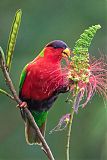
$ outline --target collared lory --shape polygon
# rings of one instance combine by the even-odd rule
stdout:
[[[67,60],[70,55],[70,50],[66,43],[62,41],[58,40],[56,40],[47,44],[37,57],[31,62],[26,65],[23,70],[20,79],[19,92],[19,96],[21,100],[27,102],[28,108],[31,112],[33,116],[35,121],[40,129],[40,130],[44,137],[46,121],[48,113],[48,111],[52,106],[52,105],[58,97],[59,93],[63,93],[68,91],[69,81],[68,83],[67,74],[68,74],[67,65],[64,67],[61,62],[63,58]],[[37,134],[30,124],[30,122],[26,119],[26,115],[24,115],[23,110],[22,108],[21,110],[21,114],[25,121],[25,132],[26,140],[28,144],[39,144],[40,142],[38,138]]]

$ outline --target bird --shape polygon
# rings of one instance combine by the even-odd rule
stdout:
[[[27,64],[22,71],[20,78],[19,87],[19,98],[20,98],[22,102],[26,102],[29,110],[34,118],[34,119],[38,126],[43,136],[45,136],[46,123],[49,109],[50,109],[58,97],[59,94],[62,93],[68,92],[69,88],[69,82],[67,76],[68,72],[68,68],[67,66],[69,62],[69,58],[71,54],[71,50],[64,41],[59,40],[55,40],[50,42],[49,42],[38,55],[35,59]],[[39,139],[37,134],[27,118],[23,111],[23,108],[20,109],[23,120],[24,118],[25,124],[25,134],[26,142],[31,145],[36,144],[40,145],[41,143]],[[61,61],[65,60],[66,64],[63,65]]]

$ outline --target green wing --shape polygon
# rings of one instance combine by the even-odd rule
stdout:
[[[19,92],[20,92],[23,86],[23,84],[25,80],[27,74],[26,69],[28,65],[26,65],[22,71],[20,78],[19,87]]]

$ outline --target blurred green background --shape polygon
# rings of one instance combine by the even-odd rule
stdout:
[[[80,34],[87,28],[92,25],[99,24],[103,27],[97,33],[90,48],[90,54],[98,56],[100,53],[107,54],[107,44],[106,46],[107,38],[107,0],[39,0],[0,0],[0,47],[1,45],[6,52],[6,47],[9,33],[12,21],[15,13],[17,9],[21,8],[23,12],[22,20],[20,30],[18,36],[13,62],[11,75],[18,92],[18,87],[19,79],[21,71],[25,64],[34,58],[37,54],[44,46],[48,42],[55,39],[59,39],[64,40],[72,49],[74,45],[74,42],[78,39]],[[104,104],[103,99],[96,94],[85,109],[80,109],[78,114],[74,116],[74,119],[72,129],[72,136],[70,154],[72,160],[107,160],[107,109]],[[20,114],[18,110],[15,106],[16,104],[8,99],[8,98],[0,94],[0,160],[45,160],[47,159],[43,153],[38,146],[30,146],[26,144],[24,134],[24,124],[21,118]],[[49,114],[48,119],[46,135],[46,139],[53,152],[57,160],[65,160],[66,136],[66,131],[55,133],[50,135],[49,132],[57,123],[59,119],[63,114],[68,113],[70,105],[66,104],[65,102],[67,95],[60,95],[59,99],[55,103]],[[6,88],[3,78],[0,71],[0,88]]]

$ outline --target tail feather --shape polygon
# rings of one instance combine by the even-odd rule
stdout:
[[[41,145],[41,142],[38,137],[37,133],[36,133],[34,128],[33,128],[28,120],[26,120],[25,125],[25,134],[26,142],[30,145],[36,144]],[[40,130],[43,136],[45,136],[46,120],[42,125],[43,126],[39,127]]]

